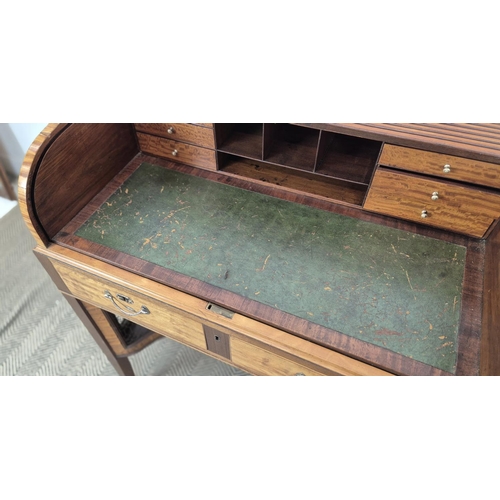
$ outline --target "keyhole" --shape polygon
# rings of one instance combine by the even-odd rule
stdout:
[[[220,337],[216,335],[215,338],[216,341],[219,341],[220,339]]]

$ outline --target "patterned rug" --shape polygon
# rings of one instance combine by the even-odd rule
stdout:
[[[0,219],[0,376],[22,375],[33,376],[115,376],[116,372],[32,253],[35,243],[23,221],[18,205]],[[129,357],[136,375],[188,376],[226,376],[247,375],[245,373],[167,338],[162,338],[139,353]]]

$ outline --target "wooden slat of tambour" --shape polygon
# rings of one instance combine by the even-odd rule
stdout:
[[[475,143],[459,141],[444,137],[436,129],[434,133],[424,133],[413,128],[411,124],[368,123],[336,123],[327,124],[297,124],[356,136],[406,146],[471,158],[500,164],[500,130],[498,134],[498,147],[488,143],[479,141]],[[495,126],[490,129],[495,131]]]
[[[484,126],[489,124],[482,124],[460,123],[450,123],[446,124],[439,124],[450,130],[455,130],[455,131],[464,133],[468,135],[476,135],[494,138],[498,143],[498,137],[500,133],[500,126],[496,127]]]
[[[423,130],[419,125],[405,124],[379,124],[373,127],[389,131],[392,133],[396,132],[425,139],[431,139],[443,144],[449,144],[462,149],[469,149],[473,148],[490,149],[500,155],[500,143],[497,142],[490,145],[490,141],[478,140],[473,140],[469,135],[465,135],[463,140],[459,140],[445,134],[441,131],[439,132],[434,129],[428,130]]]
[[[492,123],[483,123],[485,124],[480,124],[484,129],[494,131],[500,131],[500,124]],[[476,125],[480,125],[478,124],[473,124]]]
[[[494,147],[497,147],[500,151],[499,135],[480,133],[476,130],[458,131],[452,126],[445,124],[412,124],[412,129],[416,130],[425,134],[436,135],[436,131],[439,131],[439,137],[445,137],[451,140],[456,140],[463,144],[465,143],[470,144],[490,144]]]
[[[460,128],[455,125],[457,124],[450,124],[439,124],[439,127],[442,132],[441,135],[451,138],[456,137],[461,142],[478,140],[482,143],[490,143],[494,146],[498,145],[498,135],[493,132],[487,132],[483,130],[478,130],[477,128],[468,126]],[[434,127],[433,125],[425,124],[412,124],[412,129],[417,129],[424,132],[433,133]]]

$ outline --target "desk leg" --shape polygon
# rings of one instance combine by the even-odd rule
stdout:
[[[116,352],[120,346],[120,342],[115,331],[103,311],[98,308],[82,302],[72,297],[65,284],[47,257],[39,252],[35,249],[34,254],[68,302],[113,366],[120,375],[135,375],[129,360],[125,357],[120,355]],[[157,337],[150,337],[153,340]],[[121,350],[123,353],[123,346]]]
[[[102,320],[104,316],[103,312],[99,309],[89,304],[84,303],[68,295],[64,295],[66,299],[101,349],[113,366],[119,375],[135,375],[130,362],[127,357],[118,357],[107,340],[106,332],[102,331],[108,328],[112,328],[108,322],[107,326]]]

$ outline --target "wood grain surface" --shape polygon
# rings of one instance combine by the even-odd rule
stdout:
[[[58,236],[58,241],[62,244],[77,248],[88,255],[95,255],[106,261],[168,285],[241,312],[266,323],[291,332],[300,336],[305,335],[307,339],[362,359],[378,364],[397,373],[412,374],[444,374],[444,373],[411,359],[333,331],[290,316],[274,309],[239,296],[235,296],[216,287],[192,279],[169,270],[128,256],[85,240],[80,240],[71,234],[106,198],[105,193],[100,193],[99,203],[86,206],[86,215],[82,213],[73,229],[67,227],[64,233]],[[314,199],[274,190],[267,186],[258,186],[246,183],[239,179],[229,178],[220,173],[199,170],[185,166],[172,164],[158,159],[157,162],[167,164],[172,168],[209,178],[217,182],[232,183],[254,190],[258,188],[264,192],[302,203],[306,203],[351,216],[413,231],[468,246],[468,240],[458,235],[399,221],[385,217]],[[463,310],[466,318],[475,318],[478,310],[470,307],[468,301],[478,296],[478,290],[472,287],[471,295],[464,298]],[[130,165],[130,174],[140,163],[142,157],[134,160]],[[477,368],[464,365],[459,368],[465,373]],[[118,188],[120,183],[109,187],[108,195]],[[476,325],[476,319],[471,321]]]
[[[482,375],[492,375],[496,376],[500,375],[500,257],[500,226],[498,223],[486,243],[485,267],[484,276],[483,328],[481,339],[481,365],[480,370]]]
[[[18,182],[18,199],[22,215],[27,226],[38,245],[43,246],[48,246],[50,239],[39,221],[34,201],[34,179],[38,168],[39,162],[50,145],[67,126],[66,124],[48,124],[35,139],[26,153],[20,171]]]
[[[205,353],[206,345],[200,324],[204,324],[265,350],[326,375],[391,375],[388,372],[316,344],[245,316],[238,314],[229,319],[208,310],[206,301],[148,279],[72,250],[56,246],[50,250],[40,249],[43,254],[49,256],[59,270],[63,265],[67,275],[65,282],[71,281],[69,288],[88,297],[91,303],[108,307],[100,297],[95,297],[96,284],[99,294],[103,283],[111,282],[114,286],[147,300],[150,305],[155,304],[154,308],[165,308],[191,320],[190,324],[200,325],[201,341],[198,337],[194,346]],[[84,284],[80,285],[82,274],[90,276],[90,286],[87,278],[83,280]],[[194,333],[187,333],[188,337]]]
[[[132,158],[138,151],[132,126],[127,124],[75,124],[64,129],[55,141],[50,145],[38,167],[34,181],[34,201],[37,216],[44,231],[50,239],[81,210]]]
[[[215,124],[215,131],[217,139],[217,149],[221,151],[245,157],[259,160],[263,158],[263,128],[263,124]],[[268,141],[264,141],[265,145]]]
[[[339,123],[317,124],[309,123],[299,125],[382,141],[392,144],[459,156],[500,164],[500,124],[482,123],[478,124],[468,123],[442,124],[438,123]]]
[[[204,350],[206,349],[204,333],[201,323],[195,321],[166,305],[162,304],[151,298],[115,284],[70,267],[65,266],[53,260],[52,263],[65,283],[72,295],[81,300],[95,305],[99,308],[127,318],[125,314],[116,307],[114,303],[105,297],[105,292],[109,291],[114,297],[118,294],[127,296],[134,302],[133,306],[137,312],[144,306],[149,310],[150,314],[142,314],[129,318],[134,322],[188,345]],[[106,320],[104,316],[99,316],[99,326],[103,328],[105,336],[110,327],[105,327]]]
[[[191,124],[179,123],[136,123],[135,127],[137,131],[160,136],[176,141],[184,142],[202,147],[214,149],[215,145],[214,134],[213,130],[209,128]]]
[[[214,150],[203,148],[180,142],[164,138],[142,133],[137,134],[141,151],[153,155],[168,159],[171,161],[213,170],[216,170],[216,159]]]
[[[455,184],[438,181],[425,177],[391,171],[379,168],[375,174],[364,205],[364,209],[404,219],[461,233],[480,238],[484,235],[495,219],[500,216],[500,195]],[[437,193],[438,199],[432,200],[433,193]],[[427,218],[422,218],[422,211],[427,212]]]
[[[219,158],[219,168],[226,173],[235,175],[261,183],[277,186],[281,189],[289,190],[299,193],[307,193],[311,195],[318,196],[337,202],[361,206],[366,194],[366,186],[355,183],[351,183],[341,179],[336,179],[267,163],[242,159],[238,157],[230,157],[226,158]]]
[[[94,281],[97,272],[104,279],[150,298],[152,289],[160,304],[171,304],[171,294],[178,294],[178,313],[189,317],[197,324],[208,324],[225,332],[241,343],[243,356],[255,356],[265,365],[268,358],[258,350],[245,355],[245,343],[327,374],[386,374],[386,369],[395,374],[422,375],[447,375],[441,371],[372,345],[368,345],[334,331],[276,312],[265,306],[246,301],[225,292],[100,246],[79,240],[73,232],[112,191],[137,167],[139,158],[148,157],[138,152],[133,125],[103,127],[80,124],[71,132],[72,126],[52,124],[39,135],[27,152],[19,180],[19,199],[23,216],[42,253],[91,275]],[[292,201],[321,207],[326,210],[463,244],[467,249],[456,375],[500,374],[499,304],[500,274],[498,260],[500,249],[499,227],[491,224],[499,215],[499,197],[491,191],[464,187],[449,181],[439,181],[380,168],[374,178],[365,208],[379,213],[362,212],[358,209],[301,193],[302,187],[283,188],[266,179],[244,179],[231,172],[208,172],[216,169],[215,156],[198,162],[196,154],[186,155],[192,164],[207,169],[195,172],[187,166],[149,157],[153,161],[219,182],[241,186]],[[436,176],[434,169],[444,160],[452,160],[450,176],[443,173],[443,178],[498,188],[500,157],[500,124],[299,124],[314,129],[345,134],[388,143],[382,161],[395,168]],[[209,312],[202,310],[206,299],[243,312],[246,316],[237,314],[234,321],[211,317]],[[189,160],[172,157],[168,139],[153,137],[166,142],[152,148],[150,154],[189,164]],[[56,245],[45,251],[53,237],[62,245],[77,248],[77,252]],[[155,286],[170,285],[168,297]],[[199,126],[213,133],[212,124],[191,124]],[[402,213],[394,206],[394,198],[404,208]],[[108,132],[127,129],[126,136]],[[439,191],[439,200],[431,200],[429,195]],[[425,220],[421,218],[421,210],[427,210],[429,215]],[[414,154],[418,149],[426,150],[424,157]],[[285,161],[292,149],[281,152]],[[280,359],[273,369],[282,370]],[[430,209],[421,204],[435,202]],[[384,179],[384,189],[376,185]],[[474,237],[459,236],[455,231]],[[488,240],[476,240],[486,235]],[[385,368],[380,370],[369,364]]]
[[[436,153],[386,144],[383,148],[379,163],[385,166],[403,169],[408,171],[440,177],[451,180],[462,181],[483,186],[490,188],[500,188],[500,165],[491,163],[448,155]],[[449,165],[449,172],[444,171],[444,165]]]
[[[237,338],[232,340],[231,345],[232,360],[235,365],[240,367],[244,370],[254,373],[257,375],[278,376],[303,375],[313,376],[322,375],[322,373],[314,370],[298,362],[294,362],[286,358],[255,346]]]

